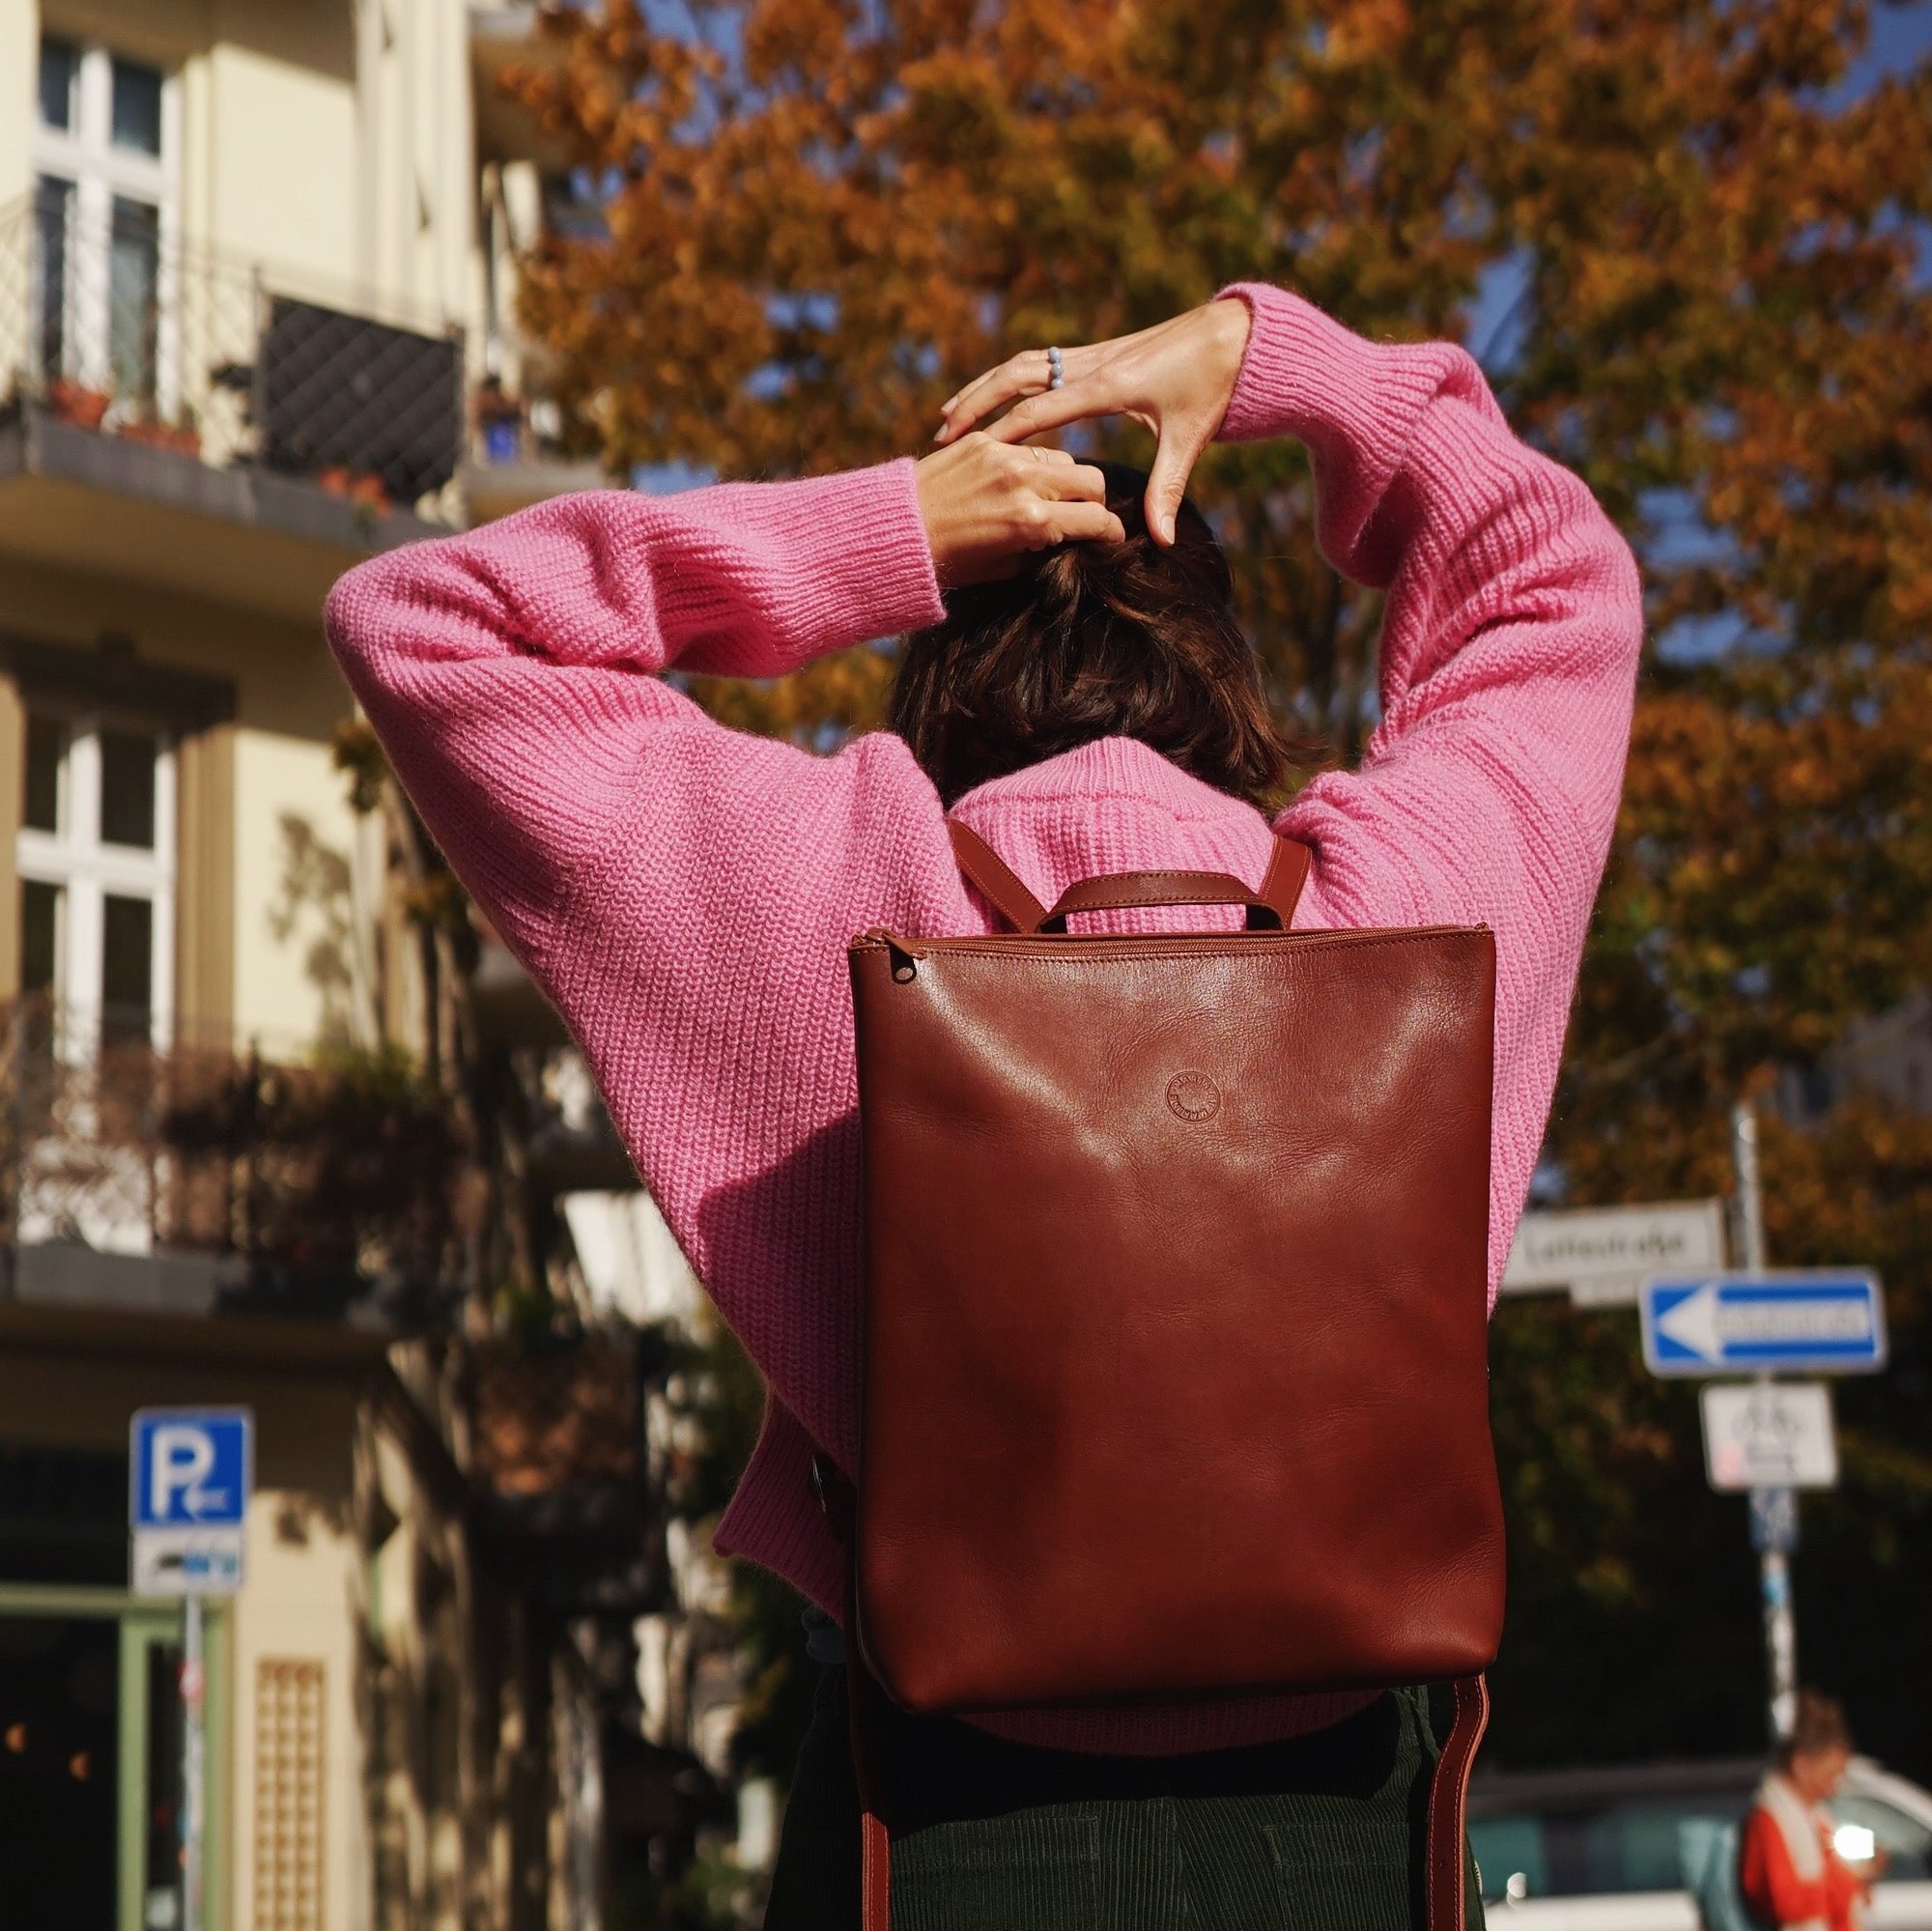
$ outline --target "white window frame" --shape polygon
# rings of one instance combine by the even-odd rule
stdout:
[[[57,720],[65,729],[54,833],[22,825],[15,837],[18,878],[61,889],[55,954],[56,1052],[68,1065],[91,1064],[100,1042],[103,998],[104,901],[109,895],[147,898],[153,903],[150,1044],[163,1052],[172,1044],[177,905],[177,764],[175,736],[151,720],[107,709],[29,698],[28,713]],[[154,738],[156,745],[155,844],[151,850],[109,843],[100,838],[100,734],[104,728]]]
[[[113,204],[117,197],[140,202],[157,210],[156,410],[165,419],[179,409],[176,344],[180,306],[180,164],[182,107],[179,72],[139,61],[160,74],[160,155],[147,156],[112,144],[112,47],[98,40],[44,30],[41,38],[73,46],[78,56],[69,129],[49,128],[40,118],[37,84],[30,156],[35,181],[49,175],[72,185],[74,231],[68,237],[70,286],[62,292],[74,364],[71,371],[45,370],[46,378],[70,372],[85,386],[112,390],[110,258]]]

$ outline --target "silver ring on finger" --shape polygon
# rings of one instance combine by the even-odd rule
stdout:
[[[1050,374],[1048,386],[1050,390],[1057,390],[1065,387],[1065,374],[1062,351],[1059,347],[1053,346],[1046,349]]]

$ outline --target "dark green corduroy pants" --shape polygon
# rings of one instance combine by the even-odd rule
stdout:
[[[1418,1931],[1423,1922],[1423,1827],[1436,1741],[1425,1691],[1391,1691],[1341,1725],[1280,1744],[1154,1760],[1074,1755],[1009,1744],[955,1722],[917,1719],[881,1707],[871,1734],[879,1792],[892,1830],[892,1931]],[[860,1921],[859,1799],[848,1736],[843,1668],[825,1668],[788,1803],[765,1931],[856,1931]],[[1470,1876],[1464,1919],[1481,1931],[1481,1905]]]

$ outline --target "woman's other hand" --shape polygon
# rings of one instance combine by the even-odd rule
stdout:
[[[993,412],[1018,401],[986,434],[1000,442],[1016,442],[1079,420],[1119,413],[1137,421],[1159,439],[1146,499],[1147,523],[1158,543],[1174,542],[1174,520],[1195,463],[1221,426],[1241,366],[1252,320],[1247,304],[1236,297],[1212,300],[1158,326],[1109,341],[1063,351],[1064,387],[1052,389],[1046,350],[1026,351],[976,379],[943,407],[944,423],[934,440],[952,444]]]
[[[1065,541],[1090,539],[1125,540],[1121,519],[1106,507],[1103,472],[1057,449],[1017,446],[1006,440],[982,434],[963,435],[917,463],[918,499],[939,582],[944,587],[1013,575],[1024,553],[1041,550]]]

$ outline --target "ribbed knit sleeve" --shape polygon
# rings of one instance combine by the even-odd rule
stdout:
[[[1227,291],[1250,304],[1254,326],[1222,438],[1295,435],[1309,446],[1316,475],[1319,541],[1333,565],[1353,580],[1385,591],[1379,660],[1380,719],[1357,770],[1318,776],[1283,816],[1279,828],[1315,847],[1306,919],[1321,924],[1486,923],[1495,930],[1498,960],[1490,1286],[1494,1293],[1542,1140],[1587,924],[1615,824],[1642,632],[1640,586],[1632,554],[1580,480],[1513,437],[1474,359],[1454,344],[1385,346],[1367,342],[1294,297],[1262,284]]]
[[[350,571],[331,591],[325,618],[332,646],[412,797],[458,872],[510,942],[538,949],[609,849],[614,824],[647,792],[651,753],[682,735],[714,729],[687,700],[652,674],[670,667],[747,676],[780,676],[818,654],[932,621],[941,610],[909,460],[872,469],[782,485],[726,485],[667,497],[602,491],[553,499],[469,534],[396,550]],[[811,766],[796,753],[789,761],[802,781]]]
[[[854,1459],[852,1253],[859,1224],[854,1061],[844,946],[871,923],[957,930],[973,922],[934,790],[898,739],[876,734],[829,758],[721,727],[654,672],[676,667],[754,676],[781,674],[819,653],[936,621],[941,608],[909,461],[792,484],[721,486],[662,498],[611,491],[555,499],[471,533],[391,552],[350,572],[327,601],[328,636],[399,776],[453,867],[573,1028],[640,1171],[694,1264],[781,1395],[816,1439]]]

